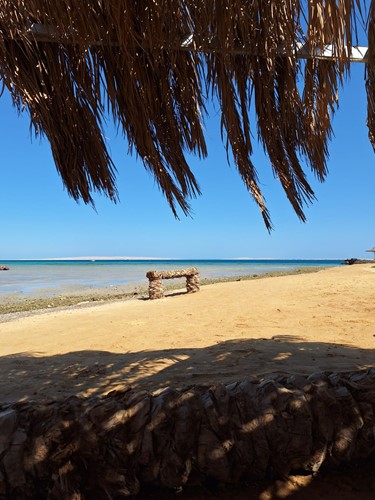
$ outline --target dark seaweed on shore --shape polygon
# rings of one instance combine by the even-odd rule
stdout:
[[[29,313],[35,311],[48,311],[52,309],[78,306],[82,307],[111,302],[124,300],[139,299],[148,299],[148,294],[147,289],[138,289],[130,292],[116,293],[101,293],[77,295],[58,295],[45,298],[36,298],[10,299],[4,303],[0,304],[0,321],[7,321],[4,315],[16,313]],[[278,271],[267,273],[215,278],[201,278],[201,284],[203,286],[211,284],[259,279],[317,272],[328,268],[326,267],[306,267],[285,271]],[[174,291],[181,288],[181,283],[169,283],[164,286],[166,291]]]

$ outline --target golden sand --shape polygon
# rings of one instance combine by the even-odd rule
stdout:
[[[5,401],[61,397],[71,395],[105,394],[112,390],[131,386],[139,388],[155,389],[169,385],[178,386],[217,382],[228,382],[275,373],[311,373],[321,371],[351,371],[375,366],[375,268],[370,265],[354,265],[327,269],[316,273],[267,278],[253,281],[238,281],[204,286],[198,294],[172,292],[164,299],[152,301],[136,298],[132,300],[32,314],[28,316],[13,315],[0,325],[0,400]]]

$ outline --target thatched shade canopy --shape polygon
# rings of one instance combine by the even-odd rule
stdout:
[[[375,247],[374,247],[371,249],[365,251],[369,252],[373,252],[374,254],[374,261],[375,259]]]
[[[331,135],[331,116],[337,106],[337,90],[349,68],[353,37],[356,31],[356,20],[362,13],[360,0],[255,1],[235,0],[118,0],[93,0],[89,2],[74,0],[3,0],[0,12],[0,76],[19,110],[26,109],[37,134],[44,134],[49,140],[57,168],[69,193],[76,199],[92,202],[92,192],[97,189],[116,201],[115,171],[102,131],[104,117],[109,111],[121,132],[155,177],[176,215],[176,204],[187,214],[189,210],[188,199],[199,194],[199,186],[186,161],[185,153],[189,151],[205,157],[204,119],[207,99],[215,95],[220,103],[222,133],[226,148],[232,151],[235,163],[246,186],[258,204],[268,229],[271,223],[259,185],[257,172],[251,160],[254,130],[269,157],[275,175],[280,181],[291,204],[300,218],[304,220],[303,206],[315,196],[306,178],[302,163],[324,181],[327,171],[327,142]],[[375,3],[371,2],[368,28],[369,48],[367,58],[368,123],[371,143],[375,144],[375,34],[374,25]],[[302,43],[309,58],[303,65],[296,51]],[[317,56],[329,45],[333,58],[323,61]],[[251,103],[255,106],[257,121],[251,124],[249,110]]]

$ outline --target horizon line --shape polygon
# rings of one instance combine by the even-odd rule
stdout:
[[[117,260],[119,261],[124,260],[128,261],[137,260],[144,260],[177,261],[222,260],[222,261],[229,260],[270,260],[268,261],[277,260],[307,260],[311,261],[328,260],[345,260],[341,257],[316,257],[312,258],[302,257],[290,257],[286,258],[280,257],[231,257],[191,258],[169,257],[157,257],[135,256],[77,256],[73,257],[54,257],[36,258],[0,259],[4,261],[81,261],[98,261]]]

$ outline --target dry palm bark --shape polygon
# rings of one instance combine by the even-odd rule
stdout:
[[[199,186],[186,160],[186,152],[206,156],[204,121],[207,100],[214,95],[220,106],[223,139],[247,188],[259,206],[267,227],[272,225],[251,157],[253,137],[255,130],[269,158],[274,172],[298,216],[304,221],[303,207],[315,197],[302,166],[309,168],[323,181],[327,172],[328,140],[331,135],[331,117],[338,103],[338,88],[349,69],[349,55],[356,32],[356,19],[368,15],[369,53],[367,68],[367,84],[369,108],[368,122],[371,143],[375,144],[374,99],[374,1],[366,12],[360,0],[293,0],[284,1],[206,0],[159,0],[142,2],[101,0],[86,2],[75,0],[0,0],[0,76],[19,110],[27,109],[36,133],[47,135],[57,168],[69,193],[76,199],[92,202],[92,192],[97,189],[116,201],[115,170],[103,134],[103,122],[107,113],[113,117],[121,132],[154,176],[175,214],[178,204],[185,214],[189,212],[189,198],[199,195]],[[296,47],[302,41],[311,57],[304,65],[296,55]],[[315,56],[328,44],[332,45],[333,57],[332,61],[321,61]],[[249,111],[254,104],[256,117],[253,124]]]
[[[208,387],[194,386],[181,390],[166,389],[153,394],[141,391],[114,392],[103,398],[93,397],[85,399],[74,397],[62,401],[38,402],[23,402],[0,407],[0,498],[51,498],[55,499],[86,498],[109,499],[138,493],[142,485],[149,483],[173,489],[210,477],[228,483],[264,477],[268,473],[283,476],[295,469],[316,472],[324,464],[369,457],[375,450],[375,369],[350,374],[322,373],[309,376],[279,376],[263,381],[248,381]]]
[[[164,297],[164,292],[163,288],[162,279],[172,279],[184,277],[186,278],[186,283],[187,293],[194,293],[200,291],[200,281],[199,272],[197,268],[189,268],[181,270],[159,271],[150,271],[146,273],[146,276],[149,280],[149,299],[159,299]]]

